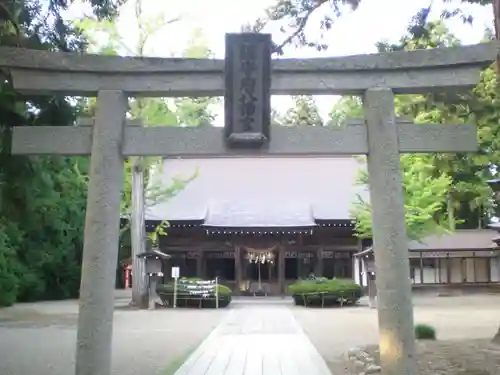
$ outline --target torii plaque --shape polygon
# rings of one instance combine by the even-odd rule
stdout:
[[[15,90],[70,95],[97,96],[96,118],[91,126],[72,126],[14,127],[12,150],[14,154],[43,154],[92,155],[87,206],[77,344],[76,375],[109,375],[111,370],[111,345],[115,270],[118,250],[120,198],[124,156],[211,157],[239,155],[274,156],[367,155],[373,218],[373,230],[377,280],[381,362],[385,375],[416,375],[412,303],[399,155],[406,152],[468,152],[477,150],[475,126],[459,125],[414,125],[407,120],[394,118],[394,93],[415,93],[461,87],[472,87],[477,83],[480,69],[494,61],[498,47],[496,43],[464,47],[321,59],[294,59],[273,61],[270,94],[324,94],[363,95],[365,120],[341,127],[268,128],[266,66],[269,36],[229,36],[239,47],[228,51],[229,61],[186,59],[155,59],[84,55],[5,48],[0,48],[0,66],[11,70]],[[146,127],[124,126],[127,96],[218,96],[224,93],[224,74],[234,64],[241,64],[242,45],[246,47],[242,57],[260,63],[261,71],[250,75],[251,83],[261,96],[253,113],[254,121],[242,121],[234,111],[226,111],[228,122],[226,129],[207,127],[198,128]]]
[[[226,34],[225,81],[224,103],[225,107],[225,133],[229,147],[239,147],[258,148],[267,143],[270,135],[271,99],[270,91],[271,83],[271,62],[272,42],[270,34],[245,33],[245,34]]]

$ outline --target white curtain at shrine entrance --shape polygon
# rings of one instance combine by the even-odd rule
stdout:
[[[265,248],[260,248],[242,247],[245,251],[245,259],[250,263],[254,263],[257,269],[258,292],[263,292],[262,280],[262,276],[263,272],[267,269],[269,273],[268,279],[271,279],[271,267],[276,263],[277,255],[275,251],[279,245],[275,245]]]

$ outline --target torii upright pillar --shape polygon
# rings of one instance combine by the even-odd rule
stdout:
[[[76,375],[108,375],[111,371],[111,341],[113,326],[114,296],[119,239],[121,189],[123,184],[123,160],[122,147],[125,117],[127,106],[127,97],[122,91],[100,91],[97,97],[96,119],[92,129],[90,174],[85,221],[85,237],[83,253],[77,338]]]
[[[412,300],[412,289],[409,270],[408,238],[406,233],[403,185],[400,168],[400,160],[398,132],[394,111],[394,95],[391,89],[383,88],[373,88],[366,91],[363,99],[366,124],[368,149],[367,162],[369,176],[370,198],[372,209],[372,222],[373,242],[376,270],[377,303],[380,339],[379,344],[380,356],[383,367],[389,375],[404,374],[416,374],[414,326]]]

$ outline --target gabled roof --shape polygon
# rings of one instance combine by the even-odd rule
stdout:
[[[495,250],[499,247],[494,243],[493,238],[497,235],[495,231],[487,229],[469,229],[467,230],[457,230],[453,233],[438,235],[432,235],[425,238],[420,241],[408,241],[408,251],[450,251],[485,250]],[[361,256],[372,252],[374,247],[370,247],[354,255]]]
[[[434,235],[427,237],[419,242],[417,241],[411,241],[409,244],[409,250],[462,250],[485,249],[492,249],[497,248],[496,244],[493,242],[493,238],[498,234],[494,231],[489,229],[469,229],[467,230],[456,230],[454,233],[438,235]]]
[[[198,176],[185,187],[179,194],[168,201],[146,208],[146,220],[201,221],[207,226],[218,227],[309,227],[315,225],[315,220],[351,220],[350,210],[357,194],[368,200],[368,192],[364,186],[355,186],[357,172],[365,166],[355,157],[309,158],[260,158],[241,157],[237,158],[193,159],[164,159],[162,174],[155,177],[168,187],[174,178],[189,177],[198,169]]]

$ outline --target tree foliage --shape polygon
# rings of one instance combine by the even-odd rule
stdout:
[[[261,31],[270,23],[279,24],[282,37],[274,42],[274,51],[281,55],[285,46],[292,45],[310,47],[320,51],[329,48],[324,39],[325,34],[331,29],[335,21],[349,10],[356,10],[363,0],[275,0],[274,4],[267,8],[264,15],[246,28],[255,31]],[[407,28],[408,34],[418,39],[426,36],[428,19],[429,15],[433,9],[434,2],[430,0],[430,5],[422,8],[415,14]],[[448,0],[441,0],[447,5],[440,15],[442,19],[459,18],[465,23],[472,23],[474,18],[459,6],[455,6]],[[484,6],[493,4],[493,0],[461,0],[460,3],[476,4]],[[498,28],[499,9],[495,8],[495,23]],[[307,33],[311,28],[315,28],[316,33]],[[311,34],[318,35],[311,39]]]
[[[9,75],[2,71],[2,84],[0,88],[0,122],[1,142],[0,165],[0,305],[9,305],[16,301],[76,297],[79,289],[87,184],[88,159],[81,157],[26,157],[10,155],[10,136],[12,126],[73,125],[77,116],[92,115],[95,108],[95,99],[74,100],[56,96],[37,96],[23,97],[13,90]],[[78,22],[66,23],[61,14],[73,1],[52,0],[48,5],[36,0],[4,2],[0,10],[0,45],[52,50],[85,52],[90,45],[91,51],[107,54],[118,54],[124,50],[125,40],[121,39],[113,18],[124,1],[92,0],[95,16]],[[129,114],[133,117],[142,112],[146,113],[147,121],[155,125],[176,125],[203,113],[208,119],[211,115],[207,102],[196,102],[196,110],[188,103],[177,103],[161,99],[141,101],[131,101]],[[147,197],[148,201],[175,195],[181,188],[181,183],[176,182],[161,191],[153,188]],[[130,188],[125,182],[124,193],[124,210],[128,205]],[[145,25],[148,32],[158,26],[158,17]],[[195,54],[204,48],[193,43],[189,53]],[[140,40],[144,49],[148,39],[145,32]],[[108,38],[100,38],[107,33]]]
[[[10,156],[11,126],[72,125],[79,110],[64,97],[21,96],[12,89],[10,77],[6,72],[2,72],[2,83],[0,87],[0,130],[1,136],[0,165],[0,305],[9,305],[16,301],[65,298],[77,296],[79,288],[86,194],[86,176],[88,165],[87,158],[46,156],[34,157]],[[75,27],[64,22],[61,13],[72,2],[51,0],[48,5],[35,0],[25,0],[12,2],[2,2],[0,14],[0,45],[15,47],[21,46],[37,49],[69,51],[83,51],[86,45],[85,40]],[[92,0],[95,15],[102,18],[114,14],[118,1],[100,1]]]
[[[363,118],[362,101],[360,97],[350,96],[346,96],[341,98],[338,102],[334,104],[328,115],[328,125],[346,125],[349,119],[358,118]]]
[[[492,192],[486,181],[492,177],[492,169],[499,164],[500,99],[496,83],[496,72],[491,66],[482,72],[480,82],[474,90],[465,94],[436,94],[400,96],[396,98],[396,114],[402,116],[409,116],[419,123],[443,124],[448,123],[476,123],[478,127],[479,152],[468,154],[449,154],[401,155],[401,164],[405,196],[406,222],[409,235],[416,239],[433,232],[447,229],[454,230],[456,224],[468,228],[476,228],[485,224],[493,207]],[[426,25],[426,33],[420,39],[411,34],[401,39],[399,45],[388,46],[381,43],[378,49],[385,50],[427,48],[437,48],[460,44],[458,40],[446,29],[442,22],[434,22]],[[361,237],[369,237],[371,233],[370,203],[359,200],[355,205],[353,212],[358,221],[357,230]],[[337,103],[332,112],[336,118],[358,117],[361,112],[360,99],[347,97]],[[360,182],[369,183],[368,176],[363,172],[360,177]]]
[[[131,45],[118,28],[118,19],[112,20],[101,20],[89,17],[74,22],[83,33],[89,42],[90,51],[110,55],[147,56],[151,53],[149,46],[154,37],[158,37],[160,32],[168,32],[165,28],[174,23],[180,21],[179,17],[167,18],[163,12],[159,12],[152,15],[143,12],[142,0],[128,0],[126,4],[134,6],[136,27],[138,36],[136,45]],[[206,97],[196,98],[185,97],[172,99],[164,98],[139,98],[131,100],[129,112],[131,118],[140,119],[148,126],[211,126],[215,119],[215,113],[213,107],[220,102],[219,98]],[[213,53],[207,46],[208,42],[203,35],[203,30],[197,28],[192,34],[185,48],[182,52],[182,56],[188,58],[208,58],[213,57]]]
[[[128,55],[144,57],[150,53],[148,46],[155,37],[168,26],[180,20],[179,17],[168,18],[163,12],[156,12],[150,15],[145,12],[143,0],[129,0],[126,5],[133,6],[137,33],[137,43],[133,46],[120,32],[117,25],[120,19],[110,20],[98,20],[91,18],[86,18],[76,23],[88,38],[94,42],[89,45],[102,54],[120,55],[124,53]],[[129,115],[131,119],[139,120],[146,126],[190,126],[211,125],[215,117],[210,106],[217,102],[217,98],[176,98],[172,100],[165,98],[134,98],[129,101]],[[169,186],[165,186],[157,180],[150,179],[151,169],[161,164],[162,157],[151,157],[149,158],[128,158],[125,162],[125,179],[122,193],[121,216],[127,219],[128,224],[141,217],[140,212],[134,212],[132,204],[133,191],[144,188],[145,208],[169,200],[183,190],[187,184],[197,177],[197,170],[185,178],[177,177]],[[202,34],[202,30],[195,30],[183,52],[184,57],[195,58],[207,58],[212,55]],[[149,235],[155,244],[158,239],[158,235],[165,235],[168,222],[164,221]],[[132,176],[135,170],[143,174],[145,187],[134,186]],[[122,227],[122,233],[130,237],[129,225]],[[119,255],[125,258],[131,257],[127,251]],[[138,253],[140,249],[136,249],[134,253]]]
[[[289,126],[323,126],[323,121],[321,117],[319,109],[312,96],[301,95],[301,96],[292,96],[292,105],[286,112],[282,120],[281,119],[282,125]]]
[[[403,185],[403,195],[404,199],[406,228],[408,237],[412,239],[418,240],[430,234],[444,231],[448,229],[441,213],[451,187],[451,178],[437,169],[435,165],[429,164],[426,156],[408,154],[401,157],[401,170]],[[371,204],[359,197],[354,203],[352,211],[356,221],[356,231],[361,238],[372,238],[372,219]],[[367,171],[363,169],[359,177],[358,184],[369,184],[369,177]]]
[[[408,96],[400,97],[397,104],[398,114],[414,117],[416,122],[441,124],[448,123],[475,123],[478,127],[478,138],[479,148],[478,153],[464,154],[434,154],[429,156],[429,163],[437,166],[440,170],[452,178],[452,189],[449,196],[448,214],[464,221],[463,225],[472,229],[485,224],[492,209],[491,190],[486,181],[492,177],[492,169],[499,163],[500,153],[498,135],[500,120],[499,94],[496,84],[496,73],[493,66],[482,72],[479,83],[473,91],[464,94],[448,93]],[[417,40],[413,35],[401,40],[401,44],[407,50],[419,48],[435,48],[458,45],[459,41],[452,35],[448,31],[440,21],[426,25],[426,37]]]
[[[344,11],[350,8],[355,10],[362,0],[277,0],[276,3],[267,9],[264,16],[256,21],[254,25],[247,27],[254,31],[261,31],[269,22],[279,22],[281,31],[284,36],[283,39],[274,43],[274,51],[279,54],[283,54],[283,48],[289,44],[293,44],[311,47],[321,50],[327,49],[327,45],[323,43],[323,39],[324,33],[331,29],[335,19],[339,18]],[[318,38],[312,39],[308,36],[307,29],[308,25],[314,14],[320,14],[319,21],[320,34]]]
[[[198,98],[176,98],[174,102],[176,110],[177,120],[177,125],[182,126],[211,126],[215,120],[214,106],[220,103],[220,99],[216,97],[200,97]],[[208,47],[208,42],[203,35],[203,29],[194,30],[186,47],[183,52],[183,57],[190,58],[214,58],[213,52]]]

